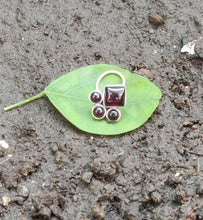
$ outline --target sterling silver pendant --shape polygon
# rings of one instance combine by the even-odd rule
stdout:
[[[92,109],[92,116],[96,119],[102,119],[106,117],[109,122],[114,122],[118,121],[121,117],[121,113],[119,109],[119,107],[124,107],[126,104],[126,92],[125,79],[123,75],[119,72],[114,70],[110,70],[103,73],[98,79],[96,83],[96,89],[92,91],[89,95],[89,99],[94,105]],[[99,89],[99,85],[101,81],[105,76],[111,74],[115,74],[119,76],[122,80],[122,84],[108,85],[104,86],[104,90],[102,93]]]

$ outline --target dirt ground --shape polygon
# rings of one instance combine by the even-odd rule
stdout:
[[[0,114],[0,219],[5,220],[56,219],[71,220],[75,219],[138,220],[198,220],[203,219],[203,103],[203,87],[202,60],[196,55],[181,54],[182,43],[197,39],[203,35],[203,0],[147,0],[143,1],[137,0],[56,0],[1,0],[0,15]],[[83,66],[97,63],[114,64],[135,73],[143,74],[151,80],[161,89],[163,96],[157,109],[148,122],[138,129],[129,133],[113,137],[92,135],[82,132],[65,120],[46,97],[5,113],[4,107],[39,93],[52,81],[62,75]]]

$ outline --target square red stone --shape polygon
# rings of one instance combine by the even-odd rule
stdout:
[[[104,105],[107,107],[121,107],[125,105],[125,86],[121,85],[112,85],[110,86],[105,86],[104,95]]]

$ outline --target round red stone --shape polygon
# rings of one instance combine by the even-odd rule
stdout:
[[[116,109],[110,109],[107,114],[107,118],[111,121],[117,121],[120,117],[120,111]]]
[[[102,94],[100,92],[94,91],[91,93],[90,94],[90,101],[94,103],[100,103],[102,99]]]
[[[106,112],[104,107],[100,105],[96,106],[94,106],[92,110],[92,112],[93,116],[97,119],[101,119],[104,118]]]

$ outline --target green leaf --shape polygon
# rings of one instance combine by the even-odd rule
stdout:
[[[116,66],[100,64],[96,65],[92,65],[75,70],[59,78],[53,82],[45,89],[45,93],[54,105],[61,113],[66,118],[73,124],[81,130],[91,133],[105,135],[114,135],[124,133],[135,129],[142,125],[151,115],[157,106],[161,97],[161,93],[158,87],[157,87],[147,79],[139,75],[131,73]],[[97,120],[92,117],[91,112],[93,105],[88,99],[89,93],[95,89],[95,85],[98,78],[101,74],[108,70],[116,70],[121,72],[124,76],[126,80],[127,102],[126,107],[120,109],[122,115],[120,121],[113,123],[108,123],[105,119]],[[117,84],[121,83],[120,77],[112,74],[105,77],[101,82],[101,92],[104,85],[111,84]]]
[[[136,74],[132,74],[126,70],[120,68],[116,66],[103,64],[99,64],[95,65],[90,65],[71,72],[55,80],[48,86],[45,89],[38,98],[45,94],[62,115],[78,128],[84,131],[91,133],[103,135],[115,135],[124,133],[135,129],[139,127],[148,120],[156,108],[161,97],[161,93],[160,89],[147,79],[144,77]],[[117,70],[123,74],[126,80],[127,101],[126,106],[120,109],[122,115],[119,121],[114,123],[107,122],[106,119],[97,120],[92,117],[91,112],[93,105],[88,99],[89,93],[95,89],[96,81],[102,73],[109,70]],[[112,74],[105,77],[100,84],[100,89],[102,92],[105,85],[114,84],[120,84],[121,80],[119,76]]]

